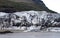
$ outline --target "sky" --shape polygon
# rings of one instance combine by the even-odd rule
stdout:
[[[49,9],[57,12],[60,13],[60,0],[42,0]]]

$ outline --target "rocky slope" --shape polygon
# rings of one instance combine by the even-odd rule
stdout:
[[[45,11],[55,13],[57,13],[53,11],[48,9],[41,0],[0,0],[0,11],[6,12],[6,13],[10,12],[11,13],[17,11],[27,11],[32,10],[41,11]]]

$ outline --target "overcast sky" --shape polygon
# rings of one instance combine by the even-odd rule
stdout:
[[[48,8],[59,13],[60,13],[60,0],[42,0]]]

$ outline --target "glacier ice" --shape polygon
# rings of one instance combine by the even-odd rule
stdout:
[[[9,13],[0,12],[0,26],[3,27],[8,27],[6,28],[11,27],[12,29],[12,26],[22,27],[19,29],[25,29],[26,31],[24,32],[32,30],[32,29],[36,29],[34,30],[38,29],[36,28],[41,29],[42,27],[46,28],[45,27],[58,26],[60,26],[60,19],[59,21],[60,17],[60,14],[56,13],[49,13],[45,11],[23,11],[21,12]],[[38,28],[38,26],[39,26],[39,27]],[[29,27],[29,28],[28,29],[28,27]],[[31,30],[28,30],[29,29]]]

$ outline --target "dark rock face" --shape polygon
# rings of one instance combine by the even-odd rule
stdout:
[[[20,11],[27,11],[32,10],[41,11],[45,11],[53,13],[57,13],[53,11],[48,9],[43,2],[44,1],[38,0],[16,0],[16,1],[20,1],[18,2],[14,2],[15,0],[11,0],[12,1],[8,0],[3,1],[5,0],[0,0],[0,12],[13,13],[11,12]]]
[[[1,12],[9,13],[13,13],[17,11],[17,10],[13,8],[15,7],[7,6],[1,6],[0,11]]]
[[[8,31],[3,31],[5,32],[0,32],[0,34],[3,34],[12,33],[14,32]]]
[[[29,3],[33,3],[33,1],[31,0],[10,0],[8,1],[20,2],[24,2],[27,3],[25,2]]]
[[[12,8],[5,8],[2,10],[1,8],[0,12],[11,13],[17,12],[16,11],[16,10]]]

